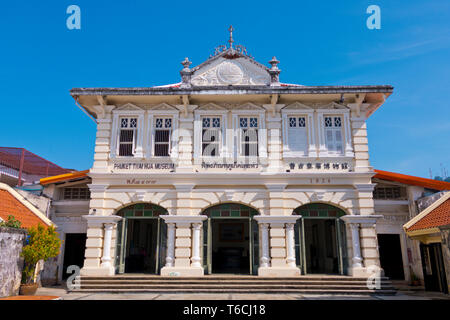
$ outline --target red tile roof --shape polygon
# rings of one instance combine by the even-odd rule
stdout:
[[[450,199],[447,199],[446,201],[436,208],[419,220],[417,222],[407,229],[407,231],[413,231],[417,230],[433,228],[450,224]]]
[[[40,217],[34,212],[20,201],[17,197],[12,194],[15,191],[8,191],[8,187],[0,188],[0,218],[7,222],[9,215],[12,215],[18,220],[22,223],[21,226],[23,228],[28,228],[40,224],[44,226],[48,226],[52,222],[46,222],[44,219]],[[16,195],[20,198],[19,194]]]
[[[419,219],[413,224],[406,229],[407,232],[426,229],[436,228],[440,226],[450,225],[450,198],[448,196],[446,200]]]
[[[450,190],[450,182],[436,180],[418,177],[407,175],[396,173],[385,171],[375,169],[376,174],[374,178],[402,183],[412,185],[421,186],[430,189],[442,191],[443,190]]]

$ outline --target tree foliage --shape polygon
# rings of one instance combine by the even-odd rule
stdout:
[[[41,260],[47,261],[50,258],[55,257],[59,254],[61,241],[59,238],[58,234],[53,226],[46,228],[39,224],[37,227],[32,227],[28,229],[27,244],[23,247],[21,255],[24,259],[25,266],[24,267],[22,280],[26,283],[33,283],[36,264]]]

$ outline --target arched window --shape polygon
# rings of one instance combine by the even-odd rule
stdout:
[[[344,211],[334,206],[328,204],[318,203],[314,203],[312,204],[307,204],[300,207],[294,209],[294,214],[300,215],[305,218],[307,217],[332,218],[339,218],[345,215]]]
[[[127,218],[130,217],[158,217],[158,216],[167,214],[167,210],[160,206],[154,204],[148,203],[140,203],[132,205],[131,205],[124,208],[118,211],[117,215]]]
[[[212,217],[251,217],[258,214],[257,210],[252,208],[245,205],[234,203],[224,203],[226,204],[221,204],[213,206],[204,210],[202,214]]]

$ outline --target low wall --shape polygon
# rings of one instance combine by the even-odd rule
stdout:
[[[23,260],[20,256],[26,235],[26,230],[13,228],[0,227],[0,297],[4,297],[16,295],[18,294],[21,280],[23,264]]]

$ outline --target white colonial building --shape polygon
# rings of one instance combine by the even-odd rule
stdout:
[[[294,276],[313,273],[342,274],[367,277],[380,264],[376,228],[377,221],[381,216],[375,214],[372,177],[375,173],[369,162],[366,119],[381,106],[393,90],[392,86],[306,86],[280,83],[277,59],[272,57],[269,68],[255,61],[243,47],[234,45],[230,36],[229,46],[220,46],[208,60],[193,68],[187,58],[182,62],[181,83],[149,88],[73,88],[70,93],[97,123],[94,163],[88,174],[91,179],[89,214],[84,216],[87,222],[87,241],[82,275],[112,275],[125,272],[153,273],[169,276],[197,276],[220,273],[253,274],[263,276]]]

